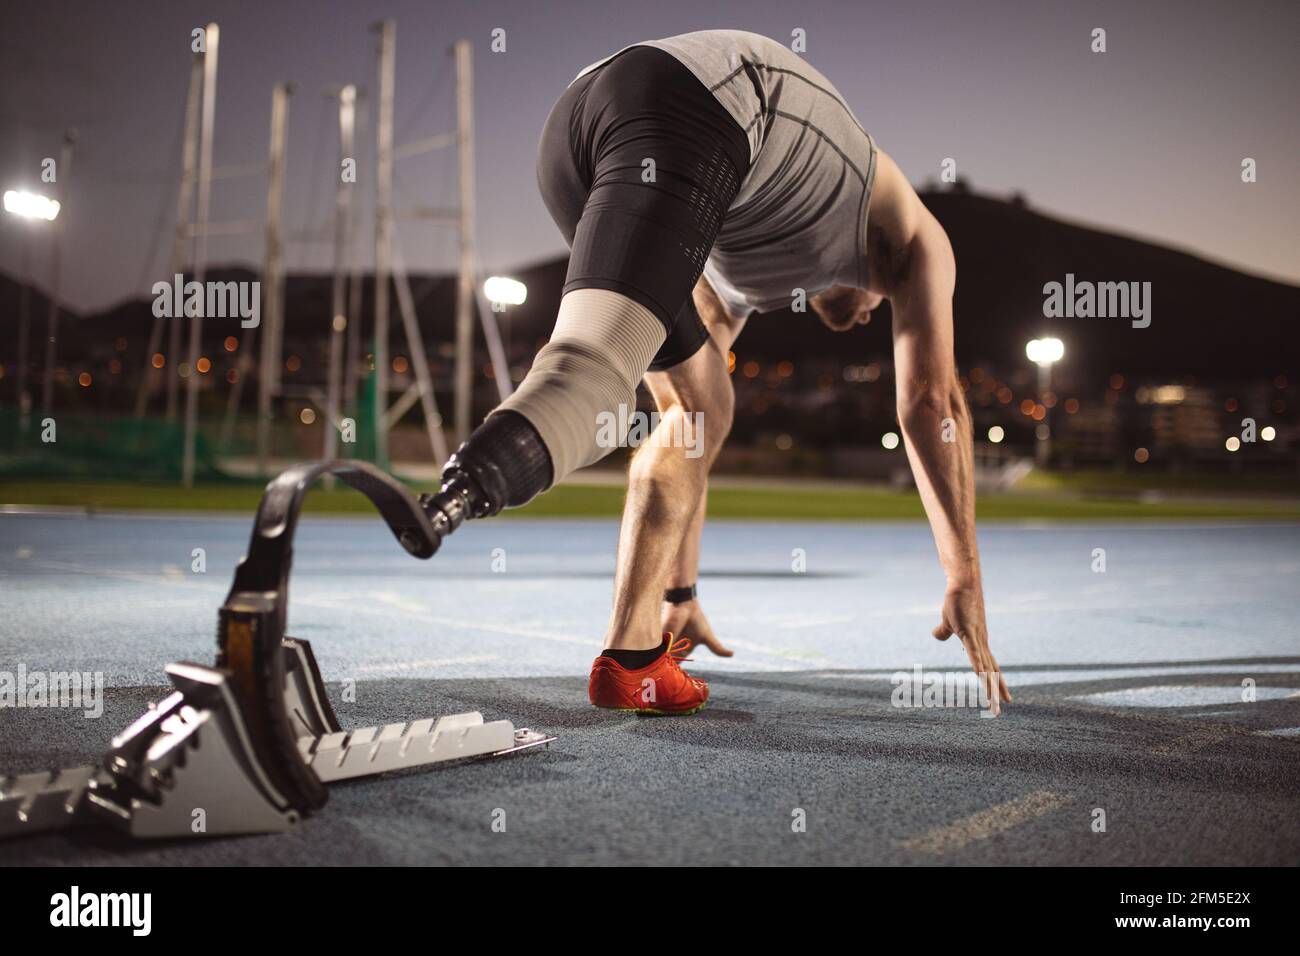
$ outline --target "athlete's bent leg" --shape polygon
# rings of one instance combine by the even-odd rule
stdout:
[[[686,600],[664,601],[659,630],[681,639],[680,656],[687,657],[696,646],[703,645],[718,656],[729,657],[733,654],[714,634],[701,606],[699,597],[693,596]],[[707,510],[708,489],[706,480],[698,505],[679,547],[666,584],[666,590],[693,591],[698,580],[702,530]],[[694,301],[712,340],[724,355],[731,351],[747,320],[730,315],[705,280],[700,280],[694,292]]]
[[[730,430],[734,406],[734,394],[728,371],[727,347],[714,337],[686,361],[665,371],[648,373],[645,379],[661,415],[656,431],[633,458],[619,542],[614,606],[605,647],[623,650],[648,650],[661,645],[660,614],[663,592],[702,503],[710,468]],[[686,448],[675,446],[674,437],[690,435],[696,444]]]

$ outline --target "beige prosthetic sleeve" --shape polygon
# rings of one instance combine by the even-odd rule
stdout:
[[[620,404],[634,410],[636,387],[667,335],[664,326],[648,308],[619,293],[597,289],[578,289],[563,296],[553,336],[536,357],[522,385],[495,410],[512,410],[524,416],[538,432],[551,456],[553,485],[575,470],[598,461],[613,449],[597,446],[600,413],[618,414]]]

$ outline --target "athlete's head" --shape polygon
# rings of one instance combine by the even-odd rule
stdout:
[[[856,287],[834,286],[812,297],[811,302],[814,309],[825,325],[835,331],[847,331],[856,325],[866,325],[870,320],[872,311],[880,305],[883,300],[882,296]]]

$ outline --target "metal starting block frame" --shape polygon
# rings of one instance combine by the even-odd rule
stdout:
[[[284,636],[291,543],[303,496],[316,477],[330,472],[368,495],[408,552],[427,559],[438,547],[428,520],[416,501],[393,478],[363,462],[339,461],[296,466],[271,482],[261,503],[249,552],[237,569],[235,583],[220,614],[218,667],[181,662],[166,667],[175,690],[116,737],[98,765],[0,778],[0,838],[100,822],[142,839],[282,832],[327,801],[323,784],[449,761],[506,755],[548,744],[556,738],[473,712],[345,731],[332,710],[310,643]]]

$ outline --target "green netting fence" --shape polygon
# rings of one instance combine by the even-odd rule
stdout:
[[[125,417],[103,418],[59,414],[47,420],[36,414],[29,416],[25,429],[16,408],[0,408],[0,479],[48,479],[153,482],[180,481],[184,435],[183,424],[158,419]],[[200,431],[196,441],[195,478],[199,481],[238,481],[218,467],[209,442]]]

